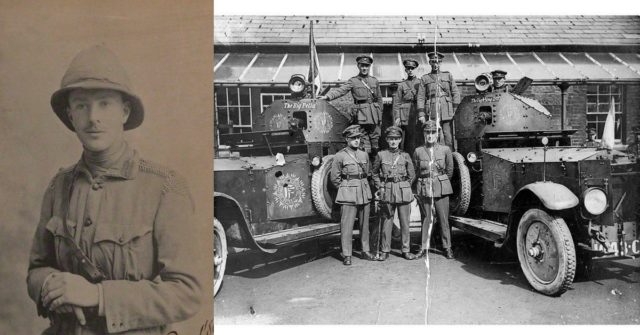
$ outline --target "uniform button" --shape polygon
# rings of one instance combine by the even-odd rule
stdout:
[[[93,183],[92,185],[92,189],[94,190],[98,190],[100,187],[101,186],[97,183]]]
[[[92,220],[89,218],[87,218],[84,223],[84,226],[90,226],[92,224]]]
[[[122,242],[120,243],[124,242],[124,238],[122,237],[120,237],[119,240],[119,242]]]

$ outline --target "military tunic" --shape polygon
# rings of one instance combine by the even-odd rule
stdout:
[[[336,153],[333,159],[330,177],[331,181],[338,190],[336,197],[336,203],[341,204],[341,243],[343,256],[352,256],[352,242],[353,226],[356,215],[358,216],[361,242],[363,252],[369,252],[369,217],[370,203],[373,197],[369,183],[367,179],[371,169],[368,154],[361,150],[357,150],[347,147]]]
[[[51,318],[55,322],[46,334],[166,334],[166,325],[189,318],[197,312],[203,300],[200,264],[190,259],[199,252],[192,241],[198,238],[193,220],[194,206],[186,182],[173,171],[141,158],[134,150],[128,148],[118,161],[103,174],[94,178],[83,159],[71,167],[60,171],[53,179],[44,196],[40,220],[34,238],[30,255],[27,283],[29,295],[37,305],[39,315]],[[49,312],[42,304],[41,297],[44,280],[53,272],[67,272],[82,275],[78,260],[72,256],[70,240],[75,242],[106,277],[101,283],[104,298],[98,308],[84,308],[88,324],[81,327],[73,314],[60,314]],[[69,199],[67,206],[62,200]]]
[[[423,144],[424,140],[418,118],[417,103],[418,91],[420,83],[420,79],[414,76],[413,78],[408,78],[404,81],[398,84],[398,88],[393,97],[393,121],[400,120],[400,126],[403,130],[404,136],[401,146],[407,153],[412,154],[415,148]]]
[[[499,93],[508,93],[512,88],[507,84],[506,84],[501,87],[497,88],[498,87],[493,87],[493,88],[492,92]]]
[[[421,78],[418,92],[417,105],[419,112],[418,117],[427,117],[434,120],[439,117],[442,126],[444,138],[444,143],[450,147],[453,145],[453,138],[451,122],[455,113],[453,104],[460,104],[460,93],[456,83],[452,75],[446,71],[440,71],[442,72],[425,74]]]
[[[453,158],[450,148],[444,145],[434,144],[433,147],[422,146],[416,149],[413,157],[417,172],[418,179],[417,184],[417,192],[423,212],[425,216],[422,225],[422,241],[421,248],[425,250],[430,237],[428,233],[428,228],[433,220],[433,214],[432,207],[435,207],[435,212],[438,218],[440,228],[443,248],[451,248],[450,235],[450,230],[448,221],[449,211],[449,202],[448,195],[453,193],[450,179],[453,175]]]
[[[392,150],[392,149],[380,151],[377,155],[373,165],[372,178],[376,187],[380,192],[382,232],[382,252],[390,252],[391,244],[391,238],[394,214],[397,208],[400,222],[402,239],[402,252],[410,252],[410,246],[409,221],[410,211],[410,204],[414,198],[411,186],[415,178],[415,171],[410,155],[400,149]],[[377,226],[376,224],[373,235],[378,236]]]
[[[362,76],[358,75],[351,78],[338,88],[332,90],[326,94],[327,100],[333,100],[351,92],[355,104],[350,109],[350,114],[352,119],[352,123],[360,125],[364,129],[363,143],[365,150],[369,151],[372,149],[377,150],[381,131],[380,126],[382,119],[382,96],[378,80],[372,76]]]

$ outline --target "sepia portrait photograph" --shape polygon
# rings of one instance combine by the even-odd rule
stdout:
[[[214,6],[214,324],[229,333],[242,325],[640,325],[640,17],[637,6],[612,10],[565,8],[566,13],[545,13],[540,6],[531,11],[497,8],[501,4],[457,2],[444,6],[410,1],[379,8],[328,1],[309,8],[296,7],[295,2],[258,9],[237,3]]]
[[[0,238],[3,255],[0,265],[0,334],[212,334],[212,186],[212,1],[167,1],[91,1],[59,0],[43,2],[29,1],[0,1],[0,194],[2,231]]]

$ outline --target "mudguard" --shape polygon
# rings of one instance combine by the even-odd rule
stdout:
[[[545,182],[537,182],[526,185],[516,192],[515,198],[517,199],[519,194],[524,191],[529,191],[535,194],[545,207],[551,210],[562,210],[572,208],[579,204],[579,200],[577,196],[565,186],[553,182],[547,181]]]
[[[238,221],[238,227],[240,231],[240,237],[244,245],[242,246],[252,249],[256,249],[266,253],[275,253],[278,249],[271,249],[262,247],[254,238],[244,213],[241,208],[240,204],[232,197],[226,194],[218,192],[214,192],[214,204],[216,198],[221,198],[232,203],[238,211],[239,215],[242,219]],[[225,233],[228,234],[229,230],[229,223],[223,220],[219,220],[225,228]],[[215,215],[215,205],[214,207],[214,217]]]

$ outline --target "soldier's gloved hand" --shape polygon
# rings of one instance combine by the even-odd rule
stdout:
[[[42,302],[44,306],[48,306],[48,309],[52,311],[65,304],[69,304],[81,307],[90,307],[97,306],[99,302],[99,290],[98,286],[87,281],[84,277],[67,272],[55,273],[47,282],[43,290],[43,297]]]
[[[320,100],[328,100],[328,97],[326,96],[318,96],[317,99]]]
[[[425,116],[421,116],[417,119],[423,124],[426,122]]]

